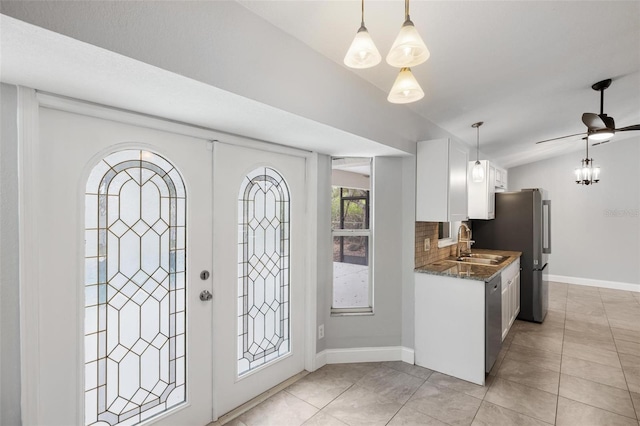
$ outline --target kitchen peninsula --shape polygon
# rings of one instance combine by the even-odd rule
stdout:
[[[473,250],[465,258],[452,257],[436,261],[415,269],[415,364],[481,385],[485,384],[485,373],[489,371],[500,349],[502,339],[517,314],[519,295],[518,287],[520,252],[493,250]]]

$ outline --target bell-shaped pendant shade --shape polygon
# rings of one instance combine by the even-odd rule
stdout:
[[[400,68],[415,66],[424,62],[429,58],[430,52],[414,26],[411,20],[407,19],[403,25],[386,58],[387,63],[392,66]]]
[[[345,65],[351,68],[361,69],[373,67],[381,61],[381,56],[369,34],[365,26],[363,24],[358,31],[348,51],[344,58]]]
[[[389,102],[399,104],[411,103],[419,100],[424,97],[424,93],[417,81],[411,72],[410,68],[402,68],[395,81],[387,98]]]
[[[476,161],[472,169],[472,178],[473,182],[483,182],[485,177],[485,173],[483,165],[478,161]]]

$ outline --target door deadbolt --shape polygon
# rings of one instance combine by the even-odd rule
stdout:
[[[199,297],[201,301],[208,301],[212,299],[213,297],[213,296],[208,290],[204,290],[200,293]]]
[[[202,280],[207,280],[209,278],[210,274],[210,272],[206,270],[203,270],[200,274],[201,281]]]

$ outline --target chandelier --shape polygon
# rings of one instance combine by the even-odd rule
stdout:
[[[575,176],[575,183],[583,185],[588,185],[599,182],[600,171],[600,167],[594,165],[594,160],[591,158],[589,158],[588,147],[589,142],[587,137],[586,144],[586,158],[581,160],[581,166],[574,170]]]
[[[387,98],[389,102],[399,104],[410,103],[424,98],[424,93],[411,71],[410,67],[418,65],[426,61],[430,55],[429,51],[410,18],[409,11],[409,0],[405,0],[405,20],[398,35],[393,44],[391,49],[386,58],[387,63],[392,66],[401,69],[393,85]],[[364,22],[364,0],[361,0],[361,25],[344,59],[344,64],[351,68],[361,69],[373,67],[381,61],[381,57],[370,36]]]

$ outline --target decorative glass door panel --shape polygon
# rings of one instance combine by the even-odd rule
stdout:
[[[86,185],[85,212],[85,424],[136,424],[185,402],[186,335],[185,331],[186,197],[184,184],[180,174],[167,160],[152,152],[128,149],[116,152],[108,156],[93,168]]]
[[[289,298],[290,294],[289,257],[289,189],[283,178],[275,169],[262,167],[251,171],[245,178],[241,186],[238,203],[239,221],[239,237],[238,316],[238,375],[241,376],[290,352]]]

